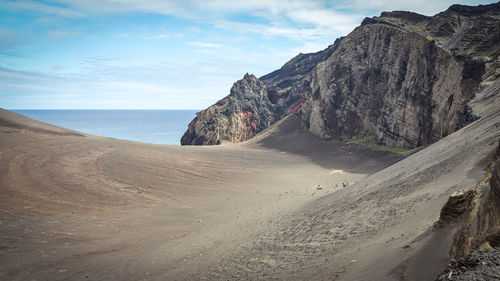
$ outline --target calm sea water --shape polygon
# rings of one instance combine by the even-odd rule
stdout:
[[[96,135],[128,140],[160,144],[170,144],[179,145],[181,137],[186,130],[189,123],[195,116],[196,110],[11,110],[15,112],[43,122],[78,131]]]

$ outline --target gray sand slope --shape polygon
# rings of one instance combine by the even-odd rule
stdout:
[[[311,158],[258,147],[239,145],[227,145],[212,147],[185,147],[144,144],[81,134],[35,121],[4,110],[0,110],[0,153],[3,165],[0,171],[0,187],[2,194],[0,202],[0,280],[60,280],[88,278],[94,280],[184,279],[201,268],[212,268],[212,261],[233,254],[233,249],[261,233],[271,232],[279,221],[302,206],[324,195],[339,189],[343,182],[353,183],[399,160],[399,155],[369,153],[349,156],[361,167],[347,171],[327,169],[314,163]],[[339,153],[348,153],[338,148]],[[324,187],[318,191],[317,185]]]
[[[483,175],[484,166],[500,135],[500,114],[493,111],[478,121],[401,161],[401,157],[356,146],[341,149],[342,144],[319,142],[312,147],[288,140],[288,149],[277,149],[259,142],[209,147],[183,147],[152,145],[79,134],[59,128],[48,128],[16,114],[0,110],[0,155],[3,164],[0,169],[0,280],[131,280],[238,279],[399,280],[425,280],[441,271],[452,227],[439,232],[429,232],[449,194],[457,190],[473,188]]]
[[[440,210],[451,194],[456,191],[473,189],[483,177],[485,168],[497,146],[500,135],[500,113],[496,110],[483,111],[483,118],[393,165],[366,178],[352,186],[322,197],[300,209],[281,223],[279,231],[260,235],[257,239],[246,244],[232,257],[219,261],[220,267],[214,274],[213,269],[206,270],[207,278],[236,279],[301,279],[305,276],[312,279],[327,280],[433,280],[447,263],[451,240],[456,224],[436,232],[432,231],[432,227],[439,217]],[[284,140],[298,137],[294,131],[287,131],[287,123],[256,141],[270,147],[269,139]],[[287,146],[288,151],[296,149],[292,146]]]

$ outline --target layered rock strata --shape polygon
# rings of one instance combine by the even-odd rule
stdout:
[[[472,251],[484,247],[491,247],[500,248],[500,142],[499,146],[488,166],[483,180],[477,184],[476,188],[472,191],[474,195],[470,201],[470,206],[465,214],[464,221],[455,235],[451,251],[452,256],[459,257],[464,257]]]
[[[466,104],[480,92],[492,92],[496,97],[500,79],[500,2],[489,5],[472,6],[453,5],[446,11],[430,17],[408,12],[384,12],[378,17],[365,19],[359,27],[324,50],[313,54],[299,54],[279,69],[259,78],[249,74],[235,84],[228,96],[197,115],[182,138],[181,144],[215,144],[245,141],[290,114],[297,114],[301,120],[299,129],[320,137],[347,140],[363,135],[375,136],[378,144],[411,148],[432,143],[477,119],[479,114]]]

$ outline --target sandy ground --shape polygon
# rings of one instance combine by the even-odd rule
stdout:
[[[228,279],[409,280],[425,280],[441,271],[447,259],[446,249],[453,225],[437,233],[429,230],[437,219],[441,207],[453,191],[472,188],[481,177],[490,152],[494,150],[499,136],[499,115],[494,114],[401,161],[402,157],[357,146],[322,141],[288,131],[279,140],[269,137],[244,144],[207,147],[184,147],[144,144],[87,135],[39,123],[7,111],[0,110],[0,273],[0,280],[224,280]]]
[[[211,268],[215,259],[232,255],[233,250],[254,239],[260,233],[267,233],[276,228],[284,218],[306,204],[322,196],[351,185],[372,173],[397,161],[401,157],[380,153],[354,156],[349,154],[349,148],[338,148],[335,152],[351,160],[351,165],[328,169],[317,164],[309,158],[270,149],[240,145],[227,145],[212,147],[186,147],[155,145],[123,141],[87,135],[43,124],[6,111],[0,111],[0,155],[2,164],[0,170],[0,280],[60,280],[75,279],[106,280],[179,279],[189,278],[203,268]]]

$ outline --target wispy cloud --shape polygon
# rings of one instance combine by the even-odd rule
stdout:
[[[66,5],[87,14],[98,14],[132,12],[143,12],[168,15],[189,19],[195,19],[212,22],[218,25],[222,22],[229,21],[226,17],[231,14],[245,13],[268,22],[250,28],[243,22],[234,22],[242,24],[235,27],[256,32],[260,29],[264,34],[283,36],[295,39],[304,35],[310,37],[311,33],[323,35],[335,32],[344,34],[348,32],[362,20],[362,16],[349,13],[344,13],[326,6],[326,2],[319,0],[294,0],[290,1],[278,0],[234,1],[217,0],[199,1],[192,0],[180,1],[166,1],[160,0],[140,1],[118,0],[96,0],[80,1],[58,0]],[[303,28],[303,24],[309,25]]]
[[[474,5],[491,3],[491,0],[376,0],[369,1],[361,0],[341,0],[335,1],[313,0],[261,0],[243,1],[211,0],[201,1],[195,0],[173,1],[157,0],[141,1],[119,0],[88,0],[84,1],[64,0],[57,0],[57,2],[62,3],[69,8],[51,6],[27,1],[9,2],[9,6],[46,12],[50,12],[64,16],[82,16],[86,14],[96,14],[131,12],[135,11],[176,16],[190,19],[197,18],[202,19],[213,18],[223,14],[244,12],[258,16],[276,19],[281,18],[294,18],[314,23],[324,24],[333,20],[346,23],[359,18],[358,14],[353,16],[350,12],[343,12],[347,9],[362,11],[371,10],[409,10],[431,15],[439,12],[456,3]]]
[[[342,0],[337,3],[340,8],[353,9],[360,11],[372,10],[383,11],[387,11],[402,10],[415,12],[426,15],[431,16],[445,10],[449,7],[454,4],[472,5],[487,4],[494,2],[494,0],[442,0],[438,1],[432,0],[373,0],[369,1],[361,0]]]
[[[364,16],[378,15],[381,10],[413,10],[427,14],[446,9],[454,0],[376,0],[372,1],[350,0],[327,1],[323,0],[256,0],[240,1],[218,0],[186,0],[182,1],[158,0],[137,1],[129,0],[0,0],[0,83],[0,106],[10,108],[35,107],[56,108],[190,108],[204,108],[227,94],[232,84],[246,72],[263,75],[277,68],[299,52],[314,52],[325,48],[338,37],[346,34],[359,24]],[[473,4],[492,0],[456,0]]]
[[[0,55],[17,55],[16,48],[21,46],[26,43],[22,37],[6,30],[0,29]]]
[[[141,35],[140,38],[148,40],[159,40],[168,39],[172,37],[172,35],[167,33],[158,33],[160,34],[155,34]]]
[[[346,34],[359,24],[361,19],[363,19],[363,16],[355,14],[344,14],[333,10],[321,9],[299,9],[288,12],[288,15],[291,19],[298,22],[309,23],[317,27],[321,27],[324,29],[334,30]]]
[[[55,39],[59,39],[68,37],[78,35],[78,32],[69,32],[57,30],[48,30],[47,32],[47,36],[50,38]]]
[[[322,37],[336,37],[346,34],[362,21],[362,16],[348,12],[343,12],[332,7],[327,2],[320,0],[269,0],[237,1],[215,0],[199,1],[195,0],[177,1],[152,0],[146,1],[114,0],[88,0],[84,1],[62,0],[56,0],[65,7],[37,3],[25,0],[27,1],[7,2],[10,8],[34,10],[44,13],[51,13],[63,17],[85,16],[138,12],[175,16],[179,18],[192,19],[220,28],[237,32],[241,34],[248,32],[269,37],[277,36],[289,38],[293,40],[316,40]],[[143,39],[169,39],[173,35],[168,33],[139,35]],[[256,21],[248,22],[236,20],[230,15],[236,15],[242,13],[255,17]],[[52,38],[62,38],[71,34],[65,33],[54,33]]]
[[[302,27],[297,27],[276,23],[266,24],[246,23],[224,20],[220,20],[215,23],[215,27],[229,31],[238,32],[242,34],[254,33],[269,38],[277,36],[289,38],[295,40],[315,40],[321,37],[339,35],[334,29],[329,29],[322,27],[314,27],[310,28]]]
[[[56,64],[52,65],[53,74],[25,71],[18,71],[0,67],[0,107],[7,108],[179,108],[204,108],[228,93],[230,87],[235,77],[228,77],[225,73],[231,71],[224,64],[203,62],[191,65],[171,64],[151,66],[128,67],[112,66],[108,61],[92,58],[88,62],[88,68],[83,72],[73,74],[61,73],[62,66]],[[196,70],[198,75],[193,76]]]
[[[198,42],[187,42],[186,44],[193,46],[201,47],[206,48],[221,48],[224,46],[221,44],[216,43]]]
[[[1,1],[2,6],[6,9],[21,10],[25,10],[30,11],[62,17],[71,18],[83,17],[86,15],[84,12],[75,10],[70,8],[54,6],[55,5],[48,5],[31,1]]]

